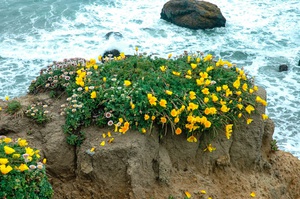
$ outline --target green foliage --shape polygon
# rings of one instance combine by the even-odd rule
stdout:
[[[27,110],[25,112],[26,116],[32,119],[38,124],[43,124],[49,121],[50,119],[48,115],[48,111],[47,111],[43,109],[48,107],[48,106],[41,103],[36,103],[38,104],[33,104],[27,108]]]
[[[1,136],[0,139],[0,198],[11,198],[26,199],[51,198],[53,194],[53,190],[48,180],[45,169],[45,159],[43,160],[43,164],[40,160],[39,150],[34,149],[27,146],[28,144],[26,140],[21,139],[13,140],[5,136]]]
[[[40,76],[30,86],[30,93],[36,93],[56,89],[67,94],[67,103],[62,113],[66,116],[66,122],[62,129],[68,136],[68,143],[75,145],[80,145],[84,139],[84,134],[81,130],[82,127],[94,124],[101,126],[110,126],[116,131],[124,133],[130,128],[135,129],[143,133],[151,132],[153,126],[170,127],[175,134],[185,133],[189,142],[197,142],[197,137],[209,142],[216,136],[218,131],[224,129],[225,135],[229,140],[232,131],[232,127],[236,121],[242,118],[246,119],[248,124],[252,121],[251,117],[257,103],[266,104],[264,100],[255,95],[257,88],[253,83],[252,79],[248,79],[244,71],[227,61],[220,60],[214,61],[212,55],[203,56],[201,53],[191,55],[185,54],[173,59],[153,58],[145,56],[133,56],[126,58],[123,53],[118,58],[106,59],[105,63],[97,64],[95,59],[88,60],[78,59],[65,60],[61,63],[55,63],[42,71]],[[212,146],[205,143],[209,151],[215,150]],[[164,135],[167,131],[162,130],[160,137]]]
[[[272,139],[271,144],[271,150],[275,152],[276,151],[278,151],[277,141],[274,139]]]
[[[9,101],[7,107],[6,112],[10,114],[13,114],[19,111],[22,107],[19,101],[13,100],[14,101]]]

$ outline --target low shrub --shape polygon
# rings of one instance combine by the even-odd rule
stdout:
[[[235,123],[240,119],[244,119],[248,125],[252,122],[251,114],[255,112],[257,104],[267,105],[266,101],[255,94],[259,87],[254,85],[253,77],[249,79],[244,71],[228,61],[220,59],[216,61],[211,54],[205,55],[201,53],[190,54],[186,53],[173,59],[171,53],[167,59],[161,58],[153,58],[146,55],[125,57],[124,53],[114,58],[105,58],[105,63],[96,63],[95,59],[88,60],[82,59],[72,59],[54,63],[46,69],[42,70],[40,76],[30,85],[29,92],[35,93],[53,90],[66,93],[68,97],[62,114],[66,115],[66,122],[62,129],[68,136],[68,143],[79,146],[84,140],[84,132],[81,131],[81,127],[95,124],[101,127],[109,126],[116,131],[125,134],[130,128],[136,129],[142,133],[151,132],[154,125],[162,126],[161,136],[166,135],[168,127],[175,134],[185,133],[189,142],[196,142],[200,136],[202,140],[207,140],[206,149],[211,152],[216,148],[208,144],[221,130],[229,140]],[[264,114],[263,119],[268,118]]]
[[[51,186],[46,175],[45,165],[46,159],[40,162],[40,158],[39,150],[35,149],[29,147],[27,141],[20,138],[15,140],[5,136],[0,136],[0,198],[7,198],[28,199],[51,198],[53,194],[53,191]]]

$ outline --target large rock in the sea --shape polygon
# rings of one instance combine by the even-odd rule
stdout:
[[[84,199],[97,198],[101,199],[112,198],[132,199],[153,198],[167,198],[171,195],[175,198],[185,198],[184,191],[190,192],[194,198],[220,198],[224,199],[235,198],[250,198],[250,193],[255,192],[257,198],[269,198],[276,199],[291,198],[296,199],[300,198],[300,160],[285,152],[272,150],[272,137],[274,130],[274,125],[271,119],[263,120],[261,114],[265,112],[265,107],[260,105],[256,107],[257,113],[252,115],[253,122],[249,124],[236,124],[230,140],[225,137],[223,129],[211,144],[217,149],[211,153],[203,150],[206,146],[187,142],[185,134],[173,135],[169,131],[165,137],[159,137],[157,126],[152,133],[144,134],[130,130],[124,135],[107,128],[100,128],[95,126],[85,127],[81,129],[85,133],[86,138],[81,146],[71,146],[66,143],[66,138],[61,127],[66,119],[58,113],[61,111],[61,105],[66,103],[65,96],[55,99],[43,94],[39,94],[35,96],[28,95],[17,99],[23,105],[23,110],[14,115],[10,115],[4,112],[7,102],[0,100],[0,107],[4,107],[0,114],[0,133],[13,138],[21,137],[28,140],[31,145],[39,149],[42,156],[47,158],[47,170],[50,181],[54,189],[54,199],[69,199],[80,198]],[[35,124],[21,113],[29,106],[37,101],[48,103],[48,110],[52,117],[51,121],[43,126]],[[108,137],[104,138],[101,134],[106,134],[109,130],[114,138],[113,143],[107,143]],[[266,94],[263,89],[259,89],[259,96],[265,98]],[[90,148],[95,148],[94,153],[90,153]],[[104,146],[99,145],[103,141],[107,141]],[[199,190],[205,190],[206,194],[200,193]]]
[[[176,25],[192,29],[211,29],[217,27],[225,27],[226,20],[217,6],[211,3],[203,1],[195,0],[172,0],[163,5],[161,13],[161,18],[169,22],[176,24]]]

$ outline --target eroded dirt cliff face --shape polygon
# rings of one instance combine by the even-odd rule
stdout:
[[[253,118],[253,122],[249,125],[244,124],[236,125],[230,140],[226,139],[224,132],[220,131],[219,135],[210,143],[217,149],[213,152],[203,151],[207,147],[196,143],[188,143],[184,135],[173,135],[169,131],[166,136],[159,139],[157,128],[150,134],[141,134],[132,130],[123,135],[108,128],[89,127],[82,129],[86,135],[86,139],[80,147],[76,147],[68,145],[61,126],[65,123],[64,116],[60,116],[61,104],[65,103],[65,98],[57,99],[51,99],[46,93],[35,96],[28,95],[17,99],[24,108],[15,115],[6,114],[2,109],[0,113],[0,133],[15,138],[21,137],[27,139],[30,145],[41,150],[41,154],[47,159],[47,171],[55,192],[54,199],[71,198],[128,198],[132,199],[153,198],[162,199],[171,196],[175,198],[184,198],[184,192],[188,191],[195,198],[206,198],[210,197],[214,199],[251,198],[250,193],[255,192],[256,198],[277,199],[300,199],[300,160],[285,152],[271,150],[271,143],[274,127],[272,120],[262,120],[261,115],[265,111],[263,107],[257,107],[258,112]],[[41,127],[23,115],[23,111],[31,104],[41,100],[48,104],[48,110],[52,116],[51,121]],[[102,138],[107,132],[111,132],[111,137]],[[93,154],[86,153],[94,146],[95,150]],[[5,107],[8,102],[1,101],[0,106]],[[264,90],[260,89],[260,96],[265,96]],[[114,141],[110,144],[106,142],[113,137]],[[107,143],[103,146],[99,145],[103,141]],[[205,190],[205,194],[200,191]]]

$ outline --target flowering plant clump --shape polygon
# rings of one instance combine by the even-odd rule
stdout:
[[[50,120],[50,116],[47,114],[50,112],[44,109],[48,107],[49,106],[45,104],[43,105],[42,103],[38,103],[36,104],[31,104],[31,106],[29,106],[25,112],[26,116],[32,119],[37,123],[39,124],[43,124],[49,121]]]
[[[136,129],[142,133],[151,132],[154,125],[158,125],[165,129],[161,134],[167,133],[167,126],[176,135],[185,133],[189,142],[197,142],[199,138],[211,140],[216,136],[219,131],[223,131],[226,138],[230,139],[236,121],[243,118],[249,125],[253,120],[250,115],[255,112],[257,104],[267,105],[266,101],[256,95],[258,87],[253,84],[253,79],[249,79],[243,70],[229,62],[221,59],[215,61],[212,55],[205,55],[201,53],[191,54],[186,53],[173,59],[170,53],[167,59],[136,55],[128,57],[121,53],[120,57],[106,59],[105,63],[97,64],[94,58],[88,61],[84,60],[72,66],[66,65],[61,70],[68,68],[68,75],[72,72],[72,76],[66,86],[67,100],[67,105],[62,113],[66,115],[66,123],[63,128],[68,137],[68,142],[79,145],[85,139],[80,127],[95,124],[102,126],[111,126],[115,132],[126,133],[130,128]],[[47,86],[41,84],[37,86],[36,82],[44,82],[50,74],[43,74],[30,86],[32,94]],[[205,150],[211,152],[216,149],[207,142]],[[262,115],[262,119],[267,119],[267,115]]]
[[[41,157],[40,158],[39,150],[29,147],[27,141],[23,139],[19,138],[14,140],[8,137],[4,136],[0,136],[0,198],[16,198],[20,199],[25,198],[31,199],[38,198],[51,198],[53,194],[53,191],[51,186],[46,175],[45,167],[46,159],[40,161]]]

